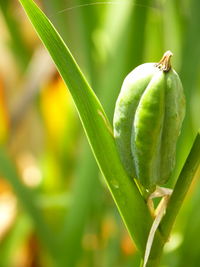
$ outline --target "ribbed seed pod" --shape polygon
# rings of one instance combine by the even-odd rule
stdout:
[[[159,63],[147,63],[139,66],[130,73],[124,80],[121,91],[117,100],[114,115],[114,135],[122,163],[129,176],[138,179],[145,189],[151,192],[155,189],[156,185],[162,185],[166,183],[171,174],[175,164],[176,144],[180,131],[185,112],[185,100],[181,82],[176,72],[171,67],[170,62],[171,52],[167,51]]]

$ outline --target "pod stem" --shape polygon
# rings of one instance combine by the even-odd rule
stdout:
[[[157,267],[159,264],[164,244],[169,240],[169,236],[173,225],[177,215],[181,207],[185,197],[194,178],[196,175],[196,179],[200,175],[199,171],[200,165],[200,132],[199,132],[192,146],[192,148],[189,154],[180,174],[178,178],[172,194],[167,200],[166,211],[159,225],[157,231],[161,232],[163,239],[159,245],[154,238],[151,248],[150,254],[146,263],[146,267]],[[144,266],[144,258],[142,263]],[[150,230],[152,232],[152,226]],[[155,225],[155,219],[154,222]]]
[[[171,61],[170,63],[171,56],[174,54],[170,51],[166,51],[163,56],[161,60],[157,63],[156,62],[156,67],[157,67],[164,72],[168,72],[171,68]]]
[[[173,191],[172,189],[160,187],[157,186],[156,190],[149,196],[147,204],[149,207],[151,214],[156,217],[155,218],[151,227],[147,241],[146,246],[145,254],[144,255],[144,259],[142,267],[146,267],[151,250],[151,247],[153,243],[155,233],[166,211],[167,205],[170,197]],[[155,211],[154,206],[152,199],[157,198],[159,197],[163,197]]]

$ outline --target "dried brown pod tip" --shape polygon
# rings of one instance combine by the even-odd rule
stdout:
[[[171,68],[171,64],[170,60],[172,55],[173,57],[173,53],[170,51],[166,51],[163,56],[161,60],[158,62],[160,63],[156,63],[156,67],[157,67],[161,70],[165,72],[168,72]]]

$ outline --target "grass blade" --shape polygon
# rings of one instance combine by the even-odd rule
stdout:
[[[151,255],[150,253],[150,258],[148,267],[153,266],[157,266],[153,260],[155,257],[159,263],[162,252],[163,245],[167,242],[168,238],[177,215],[179,211],[193,179],[194,179],[195,175],[197,172],[200,165],[200,133],[198,133],[188,157],[180,174],[169,201],[166,211],[166,213],[161,222],[159,227],[163,237],[164,241],[163,243],[158,246],[154,242],[153,244],[151,252],[153,254],[158,256],[154,257],[151,261]]]
[[[30,57],[30,52],[25,44],[25,41],[22,34],[20,30],[20,25],[17,20],[17,19],[13,13],[14,12],[10,12],[12,3],[12,1],[9,0],[5,1],[0,1],[0,7],[1,13],[4,17],[5,22],[10,36],[10,40],[9,45],[17,60],[17,62],[22,71],[25,69],[29,61]]]
[[[178,166],[177,171],[175,175],[177,177],[184,163],[191,148],[194,139],[198,130],[200,124],[200,120],[198,118],[198,124],[194,126],[194,119],[192,115],[192,106],[193,108],[192,98],[196,93],[199,87],[199,66],[200,68],[199,51],[200,42],[199,29],[200,17],[198,12],[200,8],[200,1],[196,0],[192,0],[189,7],[188,12],[190,14],[190,18],[186,23],[184,31],[182,50],[182,62],[180,70],[180,77],[183,85],[186,98],[186,115],[183,124],[182,130],[179,141],[179,145],[177,153],[177,157],[180,158],[182,165]]]
[[[166,211],[166,214],[163,219],[160,226],[166,238],[167,239],[178,212],[185,197],[191,183],[200,165],[200,133],[198,133],[196,138],[193,144],[192,148],[188,157],[180,174],[171,197]]]
[[[36,228],[36,230],[41,240],[48,250],[52,256],[53,258],[56,254],[56,245],[54,241],[53,237],[49,229],[48,230],[48,225],[46,224],[42,215],[37,207],[35,203],[35,196],[32,191],[29,190],[26,186],[22,184],[15,168],[13,164],[5,152],[3,148],[0,148],[0,175],[6,179],[7,179],[10,184],[11,184],[16,195],[18,199],[22,205],[31,217]]]
[[[60,73],[68,87],[71,93],[75,103],[87,136],[99,166],[106,179],[109,188],[117,206],[128,229],[136,244],[141,251],[144,251],[145,247],[146,241],[152,220],[146,205],[136,186],[130,178],[126,174],[120,162],[119,156],[116,149],[111,127],[109,123],[102,107],[86,80],[68,49],[48,19],[32,0],[20,0],[21,3],[41,39],[51,55]]]

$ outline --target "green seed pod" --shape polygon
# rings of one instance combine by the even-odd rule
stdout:
[[[178,75],[171,67],[170,62],[171,52],[167,51],[159,63],[149,63],[143,64],[134,69],[124,80],[121,91],[117,100],[114,115],[114,135],[122,163],[129,176],[138,179],[145,189],[151,192],[155,189],[156,185],[162,185],[166,183],[172,173],[175,163],[176,144],[180,131],[185,112],[185,100],[182,85]]]

